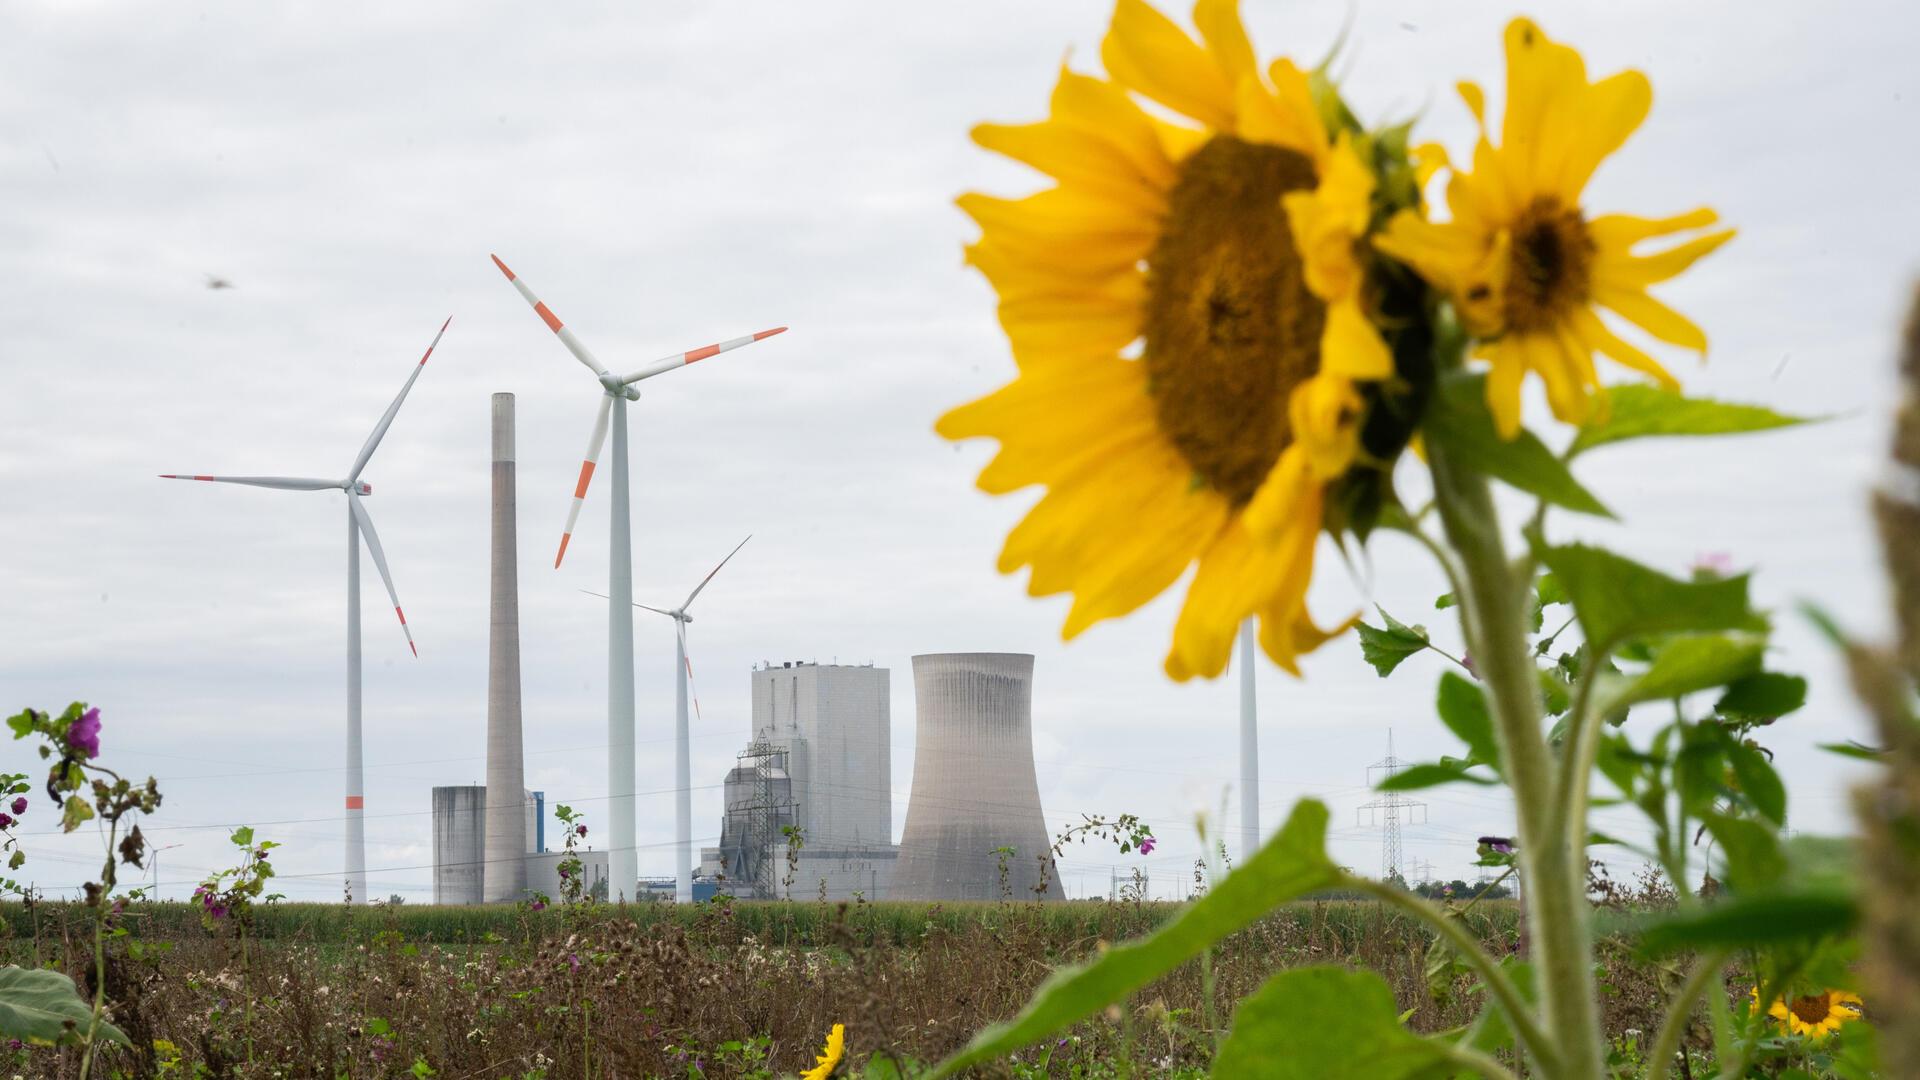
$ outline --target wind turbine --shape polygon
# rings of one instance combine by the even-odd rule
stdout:
[[[692,858],[690,790],[690,741],[688,711],[690,664],[686,650],[686,627],[692,620],[688,610],[699,594],[751,537],[744,539],[700,582],[679,607],[669,610],[632,602],[632,606],[666,616],[675,621],[676,641],[676,903],[692,902]],[[583,590],[606,599],[605,594]]]
[[[343,490],[347,496],[347,747],[345,808],[346,832],[346,883],[349,902],[366,899],[362,741],[362,702],[359,553],[362,536],[385,586],[411,650],[418,655],[397,596],[381,544],[362,498],[372,494],[372,485],[359,479],[450,321],[449,316],[365,442],[344,479],[319,479],[261,476],[220,476],[189,474],[162,474],[162,478],[237,484],[287,490]]]
[[[611,423],[613,440],[612,511],[610,524],[609,569],[608,691],[610,844],[609,873],[616,900],[637,886],[634,732],[634,707],[629,459],[626,402],[639,399],[637,382],[784,332],[784,326],[666,356],[624,376],[609,372],[547,306],[495,255],[492,260],[573,356],[591,371],[603,390],[555,563],[556,569],[561,565]]]
[[[1260,849],[1258,735],[1255,689],[1255,674],[1258,662],[1254,619],[1250,617],[1242,622],[1240,637],[1240,736],[1242,857],[1242,866]]]

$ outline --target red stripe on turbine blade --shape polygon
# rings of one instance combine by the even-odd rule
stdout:
[[[417,647],[409,637],[409,645],[414,657],[417,658],[418,654]]]
[[[198,481],[211,481],[215,480],[215,477],[208,475],[196,475],[191,478]]]
[[[364,809],[364,796],[356,795],[349,795],[345,797],[345,807],[349,810],[360,810]]]
[[[721,351],[718,344],[713,344],[686,352],[683,357],[684,362],[689,364],[717,354]]]
[[[584,460],[577,482],[574,498],[579,499],[584,498],[589,486],[590,479],[595,470],[596,464],[593,460]]]
[[[497,255],[490,255],[491,259],[507,278],[510,281],[516,280],[514,273],[501,261]]]
[[[789,328],[785,326],[775,328],[758,332],[753,335],[753,341],[759,341],[784,332]]]
[[[558,569],[564,557],[571,536],[570,532],[564,533],[554,565]]]
[[[563,328],[563,324],[543,302],[536,302],[535,310],[546,323],[553,332],[557,333]]]
[[[400,607],[396,604],[396,614],[398,615],[400,623],[404,626],[406,625],[404,614]]]

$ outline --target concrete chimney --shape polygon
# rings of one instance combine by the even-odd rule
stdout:
[[[514,394],[497,392],[492,397],[492,501],[484,884],[482,893],[486,902],[516,902],[525,897],[527,840],[518,623]]]

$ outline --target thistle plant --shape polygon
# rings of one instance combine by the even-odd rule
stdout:
[[[29,708],[7,719],[15,740],[38,739],[37,754],[51,763],[44,788],[51,805],[60,807],[62,832],[71,833],[90,820],[98,820],[105,854],[98,879],[83,884],[84,903],[92,918],[93,993],[90,1006],[77,1010],[72,982],[56,972],[0,968],[0,1024],[0,1033],[34,1043],[69,1042],[83,1046],[79,1075],[84,1080],[92,1075],[97,1050],[102,1041],[130,1045],[126,1035],[105,1020],[107,977],[106,943],[124,909],[124,901],[113,896],[120,864],[141,868],[147,849],[136,818],[156,810],[162,799],[153,777],[138,786],[96,761],[101,751],[101,711],[76,701],[58,716]],[[5,777],[7,829],[29,809],[22,776]],[[18,870],[26,858],[8,831],[9,870]]]
[[[1595,934],[1680,970],[1646,1073],[1664,1077],[1696,1007],[1705,1002],[1722,1076],[1739,1077],[1786,1039],[1847,1037],[1768,1026],[1767,1009],[1851,992],[1849,932],[1858,910],[1841,843],[1787,834],[1788,797],[1764,744],[1765,729],[1805,703],[1805,680],[1770,667],[1773,616],[1752,605],[1746,573],[1670,573],[1559,535],[1562,515],[1614,516],[1574,471],[1584,457],[1633,440],[1752,433],[1801,421],[1763,407],[1688,397],[1654,351],[1666,346],[1705,355],[1706,332],[1650,293],[1733,238],[1706,207],[1649,217],[1597,212],[1582,201],[1589,177],[1648,117],[1652,85],[1636,70],[1590,80],[1582,57],[1524,17],[1506,27],[1507,86],[1497,127],[1478,83],[1458,86],[1480,133],[1469,155],[1414,141],[1412,121],[1367,124],[1348,104],[1327,66],[1259,65],[1232,0],[1198,0],[1191,34],[1141,0],[1119,0],[1099,54],[1105,76],[1063,70],[1045,121],[977,127],[975,141],[1048,174],[1055,186],[1016,200],[969,193],[959,203],[982,227],[966,257],[993,285],[1019,374],[1007,386],[940,419],[941,435],[1000,441],[978,484],[988,492],[1047,489],[1005,541],[1000,570],[1032,569],[1030,592],[1073,594],[1062,635],[1131,612],[1193,571],[1163,666],[1174,680],[1220,675],[1242,621],[1258,619],[1260,649],[1287,672],[1359,621],[1316,622],[1305,603],[1321,532],[1351,551],[1384,531],[1410,538],[1450,584],[1438,603],[1450,640],[1387,615],[1358,631],[1360,653],[1383,676],[1430,678],[1423,652],[1449,665],[1433,690],[1436,714],[1461,751],[1395,774],[1392,790],[1464,783],[1505,790],[1514,812],[1511,834],[1484,838],[1480,861],[1523,883],[1526,955],[1494,957],[1445,906],[1337,865],[1326,852],[1327,806],[1303,799],[1276,835],[1163,929],[1054,976],[1013,1021],[987,1029],[933,1072],[945,1076],[1035,1042],[1128,996],[1286,901],[1333,888],[1370,897],[1430,926],[1432,980],[1474,979],[1486,1008],[1466,1029],[1422,1037],[1405,1028],[1390,988],[1373,972],[1311,967],[1281,971],[1241,1004],[1214,1064],[1215,1074],[1332,1076],[1517,1075],[1599,1080],[1611,1070],[1595,992]],[[1674,885],[1674,910],[1600,924],[1587,890],[1595,850],[1621,850],[1657,865]],[[1601,799],[1642,816],[1653,840],[1634,845],[1593,831],[1589,813]],[[1538,376],[1553,420],[1531,431],[1521,408],[1524,385]],[[1758,982],[1751,995],[1727,995],[1725,975],[1735,961]],[[1496,485],[1531,504],[1522,519],[1502,519]]]

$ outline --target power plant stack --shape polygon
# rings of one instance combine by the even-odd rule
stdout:
[[[1062,899],[1064,893],[1051,864],[1050,844],[1038,794],[1031,725],[1032,654],[956,653],[913,656],[917,720],[915,770],[908,812],[889,898],[904,900],[994,900],[1005,894],[1013,899]],[[1041,856],[1049,859],[1046,886],[1041,889]],[[1004,887],[1001,872],[1003,847],[1013,849],[1005,858]]]
[[[528,801],[524,778],[517,582],[516,489],[513,393],[492,394],[492,500],[490,606],[485,827],[484,901],[515,902],[527,893]]]

